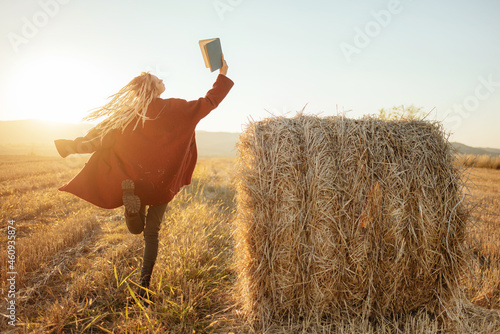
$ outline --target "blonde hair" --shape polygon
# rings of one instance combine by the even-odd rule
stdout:
[[[160,95],[161,91],[159,91],[156,83],[155,78],[151,73],[143,72],[138,76],[133,79],[117,93],[111,96],[111,101],[101,107],[90,112],[83,120],[88,121],[96,120],[106,116],[107,118],[94,127],[92,132],[95,134],[93,139],[99,138],[101,141],[107,133],[115,129],[119,129],[123,132],[130,123],[136,120],[133,130],[137,128],[138,124],[142,119],[142,125],[144,126],[145,121],[149,119],[146,115],[147,110],[149,105],[153,99]]]

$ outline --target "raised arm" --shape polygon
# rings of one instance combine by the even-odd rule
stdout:
[[[228,66],[224,58],[224,56],[222,53],[222,66],[219,70],[219,74],[221,74],[225,76],[227,75],[228,67]]]
[[[186,109],[187,115],[197,121],[202,119],[218,106],[227,95],[233,86],[234,82],[226,76],[228,68],[227,64],[222,55],[223,65],[219,71],[219,74],[213,86],[207,93],[204,97],[197,100],[187,102]]]

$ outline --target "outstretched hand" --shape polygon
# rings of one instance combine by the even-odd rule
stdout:
[[[219,71],[219,74],[226,75],[227,75],[228,67],[228,66],[224,58],[224,56],[222,53],[222,66]]]

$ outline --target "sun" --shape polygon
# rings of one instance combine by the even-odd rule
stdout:
[[[11,108],[15,113],[14,118],[18,119],[29,118],[51,121],[77,123],[84,117],[87,111],[102,104],[103,93],[97,93],[103,84],[97,69],[89,63],[81,59],[59,56],[45,56],[24,64],[15,71],[10,84],[11,93],[14,98],[14,104]],[[96,100],[95,96],[100,95],[101,99]]]

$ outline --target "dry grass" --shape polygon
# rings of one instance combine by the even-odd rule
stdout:
[[[160,235],[160,251],[152,282],[151,289],[155,295],[155,303],[147,309],[135,303],[133,292],[139,277],[143,245],[142,236],[129,235],[122,217],[122,210],[101,210],[71,196],[57,191],[56,187],[69,179],[68,175],[76,173],[83,165],[83,159],[77,164],[56,158],[18,157],[9,157],[9,168],[18,166],[26,171],[31,185],[18,190],[23,178],[18,174],[2,182],[2,213],[6,219],[14,219],[17,231],[16,248],[16,269],[18,273],[16,284],[18,289],[17,306],[18,325],[16,332],[34,333],[61,332],[156,332],[189,333],[196,331],[216,330],[228,318],[226,309],[231,307],[230,287],[234,276],[231,266],[232,256],[232,218],[234,214],[234,192],[231,186],[233,159],[206,160],[196,169],[192,185],[184,189],[169,206]],[[11,330],[6,318],[0,318],[0,330]],[[42,170],[52,163],[51,173]],[[2,235],[2,250],[6,242],[6,234]],[[2,263],[6,262],[6,252],[2,252]],[[1,305],[4,314],[6,293]],[[2,283],[4,284],[6,271],[2,270]],[[43,164],[36,164],[34,160],[43,160]]]
[[[50,240],[64,240],[66,235],[71,239],[72,225],[75,233],[88,222],[92,228],[58,248],[40,247],[38,252],[41,260],[30,265],[19,287],[17,307],[18,324],[13,330],[0,315],[0,332],[25,333],[190,333],[252,333],[254,328],[245,323],[240,311],[236,305],[234,284],[237,273],[233,263],[235,202],[233,159],[219,159],[201,160],[196,169],[192,185],[184,189],[169,206],[161,231],[159,259],[153,275],[152,289],[155,294],[154,306],[144,310],[134,303],[129,287],[134,291],[139,276],[143,247],[142,237],[129,234],[122,219],[122,210],[101,210],[65,194],[61,198],[55,188],[79,170],[86,159],[65,160],[57,158],[11,156],[1,158],[2,163],[9,162],[10,166],[4,170],[0,163],[1,206],[6,201],[10,205],[1,207],[3,230],[7,219],[16,219],[19,243],[29,245],[28,241],[50,244]],[[464,314],[457,332],[494,333],[499,326],[487,308],[499,309],[500,254],[492,243],[498,239],[500,175],[498,171],[474,169],[469,181],[478,184],[472,191],[472,197],[478,201],[475,217],[474,246],[478,253],[472,262],[478,270],[474,276],[464,282],[471,300],[485,308],[468,307],[470,314]],[[415,314],[403,319],[381,319],[377,324],[365,319],[348,319],[330,328],[330,333],[438,333],[439,324],[424,314]],[[15,198],[23,179],[24,172],[27,177],[41,177],[25,182],[20,194],[31,194]],[[0,304],[0,313],[5,313],[7,295],[3,289]],[[1,256],[5,253],[6,234],[2,233],[0,243]],[[24,255],[18,257],[18,265],[30,262]],[[4,276],[4,262],[0,267]]]
[[[486,168],[496,169],[500,169],[500,156],[483,155],[463,154],[458,154],[457,159],[459,163],[467,167]]]
[[[474,206],[472,221],[468,228],[468,244],[474,254],[474,258],[471,262],[472,272],[465,282],[470,300],[476,304],[491,309],[500,309],[500,192],[500,170],[491,170],[480,168],[476,168],[467,170],[466,177],[468,178],[469,192],[470,199]]]

